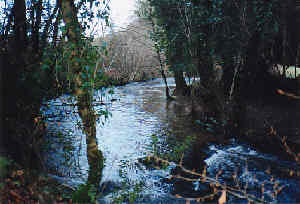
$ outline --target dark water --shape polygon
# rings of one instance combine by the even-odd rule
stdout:
[[[139,160],[153,153],[153,135],[157,135],[160,151],[172,152],[174,148],[174,141],[181,142],[188,136],[202,140],[201,152],[205,154],[205,164],[207,168],[207,176],[214,178],[222,170],[219,181],[235,187],[238,183],[241,190],[247,185],[247,193],[259,198],[263,197],[268,202],[280,202],[291,203],[300,202],[300,177],[295,175],[300,168],[292,162],[279,160],[276,156],[261,153],[245,144],[232,139],[223,144],[216,144],[211,135],[205,136],[201,134],[198,126],[193,123],[193,119],[189,116],[190,110],[189,101],[167,103],[164,91],[164,85],[160,79],[147,82],[134,83],[121,87],[115,88],[113,95],[105,95],[100,92],[95,93],[95,100],[103,100],[105,104],[94,106],[97,112],[107,110],[112,114],[108,119],[100,117],[98,122],[97,131],[98,146],[105,158],[105,165],[101,186],[105,196],[101,201],[108,203],[112,202],[113,191],[122,187],[122,182],[132,187],[142,182],[143,189],[138,203],[185,203],[184,199],[178,199],[173,195],[178,193],[178,189],[184,189],[186,197],[196,197],[204,189],[209,189],[208,185],[198,181],[190,182],[167,182],[166,179],[174,169],[174,164],[164,170],[158,170],[151,168],[146,168]],[[85,136],[77,125],[80,120],[76,112],[76,107],[72,106],[72,101],[67,101],[67,95],[52,101],[48,101],[42,110],[48,119],[48,128],[49,150],[46,155],[49,171],[53,176],[69,185],[77,185],[84,182],[87,178],[88,165],[86,151]],[[246,199],[240,199],[229,194],[227,198],[229,203],[247,203]],[[189,155],[189,158],[193,158],[192,167],[196,169],[203,165],[203,161],[199,161],[197,156]],[[278,185],[283,188],[276,197],[272,196],[273,188]],[[169,86],[174,87],[174,79],[168,79]],[[236,175],[236,179],[232,180],[232,175]],[[262,183],[265,187],[262,194]],[[189,154],[194,154],[194,148]],[[207,141],[205,146],[203,141]]]

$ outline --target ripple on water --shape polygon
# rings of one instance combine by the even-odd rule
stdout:
[[[257,197],[262,197],[261,191],[262,185],[263,183],[265,190],[264,194],[265,198],[268,202],[274,201],[287,203],[294,202],[292,203],[299,202],[300,188],[300,184],[299,179],[294,179],[288,175],[288,169],[300,170],[300,167],[291,162],[283,161],[273,155],[265,154],[258,152],[244,144],[240,144],[233,140],[232,144],[224,146],[220,145],[212,145],[208,148],[209,156],[206,160],[208,174],[213,177],[221,170],[224,171],[219,178],[221,182],[225,182],[230,185],[236,185],[238,182],[240,186],[247,186],[247,192],[250,192]],[[272,195],[274,186],[277,182],[280,187],[284,187],[280,195],[274,200]],[[235,197],[230,197],[230,202],[241,202]],[[233,182],[232,175],[237,174],[237,179]],[[284,171],[286,175],[283,175]]]

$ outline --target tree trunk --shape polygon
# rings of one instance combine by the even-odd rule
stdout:
[[[164,70],[162,61],[160,53],[158,49],[156,49],[156,53],[159,61],[160,67],[161,77],[162,75],[166,88],[166,95],[167,99],[172,99],[171,95],[170,97],[169,88],[167,82],[167,80]],[[153,28],[154,30],[154,25]]]
[[[17,105],[24,101],[24,92],[21,90],[22,86],[20,86],[20,74],[22,73],[25,66],[25,59],[24,55],[26,47],[27,38],[26,33],[26,11],[25,0],[15,0],[13,5],[12,12],[12,19],[11,17],[13,28],[13,38],[6,38],[9,40],[7,42],[3,41],[4,46],[0,52],[2,60],[3,66],[1,66],[1,70],[3,74],[3,84],[6,84],[3,88],[2,96],[1,100],[3,101],[4,121],[3,143],[15,160],[22,162],[20,158],[25,154],[24,148],[16,141],[16,138],[21,140],[16,133],[14,124],[19,115],[20,107]],[[2,50],[4,55],[2,57]]]
[[[167,99],[172,99],[171,95],[170,97],[169,88],[167,82],[166,76],[163,68],[163,65],[161,57],[160,46],[159,48],[157,44],[156,46],[156,42],[158,45],[157,39],[155,43],[155,48],[158,60],[159,60],[160,68],[161,75],[164,81],[166,88],[166,95]],[[155,28],[155,24],[153,16],[152,9],[149,8],[150,19],[151,21],[152,31],[155,35],[157,32],[157,30]]]
[[[5,98],[4,96],[5,101],[4,105],[5,107],[5,111],[10,115],[16,115],[18,110],[17,111],[16,103],[21,97],[21,92],[18,88],[18,83],[19,75],[22,69],[24,69],[25,65],[24,53],[25,53],[27,39],[26,32],[26,11],[25,0],[15,0],[12,12],[13,12],[13,36],[14,34],[13,40],[8,42],[9,43],[8,48],[12,45],[12,49],[7,51],[9,56],[5,57],[6,65],[4,73],[4,84],[10,85],[4,88],[4,92]]]
[[[179,96],[179,95],[183,96],[187,94],[187,86],[183,73],[182,69],[175,67],[176,65],[180,64],[183,58],[182,53],[182,48],[179,48],[179,47],[174,50],[170,51],[172,52],[171,56],[169,56],[169,62],[171,66],[174,73],[175,83],[176,84],[175,95]]]
[[[186,82],[183,76],[183,72],[179,70],[175,70],[174,73],[175,82],[176,86],[176,95],[181,95],[183,96],[187,94],[187,87]]]
[[[82,120],[84,133],[86,134],[87,154],[88,161],[89,167],[88,180],[88,184],[96,185],[94,186],[97,187],[100,183],[102,175],[102,170],[104,166],[104,162],[103,164],[104,159],[103,155],[101,151],[99,151],[96,136],[96,115],[92,105],[92,99],[90,94],[86,94],[85,96],[80,96],[86,98],[81,98],[81,99],[78,104],[78,108],[80,117]]]
[[[221,80],[221,85],[223,88],[224,93],[225,97],[229,97],[230,89],[233,80],[234,74],[234,70],[231,68],[234,67],[234,63],[232,58],[229,58],[229,61],[226,61],[226,62],[222,68],[223,70],[223,74]],[[225,57],[224,58],[225,60]]]
[[[83,90],[82,87],[84,80],[81,76],[82,76],[83,68],[79,63],[73,63],[72,72],[74,76],[75,91],[75,95],[77,99],[77,105],[79,114],[82,120],[83,128],[84,133],[86,134],[87,152],[89,167],[90,167],[87,185],[93,185],[97,187],[99,185],[102,175],[102,171],[104,164],[102,152],[98,150],[98,147],[96,137],[96,115],[92,105],[93,95],[89,90]],[[74,51],[72,54],[74,58],[80,58],[80,45],[79,45],[81,38],[81,27],[78,21],[77,16],[76,9],[73,1],[67,0],[60,0],[62,15],[64,21],[68,28],[67,33],[68,39],[72,42],[77,45],[77,51]]]

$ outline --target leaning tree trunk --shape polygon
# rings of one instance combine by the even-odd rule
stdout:
[[[83,67],[77,62],[72,63],[72,74],[74,75],[75,93],[79,115],[81,117],[83,126],[83,130],[86,135],[87,151],[88,161],[90,169],[89,168],[88,183],[86,184],[91,185],[98,186],[100,182],[102,176],[103,162],[103,157],[102,152],[98,150],[97,142],[96,137],[96,115],[92,105],[93,96],[92,91],[82,89],[82,87],[84,80],[82,77]],[[76,12],[77,10],[74,5],[74,1],[68,0],[60,0],[59,4],[60,3],[63,20],[67,26],[68,30],[67,31],[68,39],[77,46],[77,50],[72,51],[72,55],[73,59],[80,58],[80,47],[79,43],[81,42],[81,27],[78,21]]]
[[[158,48],[155,42],[155,48],[158,60],[159,60],[161,76],[162,76],[166,87],[166,96],[168,100],[173,98],[171,97],[169,92],[170,92],[167,82],[166,76],[164,70],[162,61],[161,57],[161,53],[159,47]],[[152,16],[153,16],[152,11],[153,10],[149,9],[149,12],[151,16],[151,20],[152,32],[155,33],[156,33],[157,29],[156,31],[155,26],[154,20]]]
[[[174,99],[170,96],[170,94],[169,89],[167,81],[167,78],[164,71],[162,62],[161,58],[160,53],[157,49],[156,51],[157,55],[160,65],[160,69],[161,75],[163,78],[165,84],[166,92],[166,96],[168,100]]]

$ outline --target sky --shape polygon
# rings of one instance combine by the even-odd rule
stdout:
[[[110,13],[111,13],[110,17],[112,21],[112,22],[115,26],[114,30],[121,30],[121,28],[125,28],[133,19],[132,16],[134,13],[135,5],[135,1],[137,0],[110,0],[110,9],[111,7]],[[95,30],[92,31],[92,30],[87,33],[89,33],[101,34],[101,28],[98,32],[99,27],[97,26]],[[0,9],[3,5],[3,4],[2,0],[0,0]]]
[[[130,22],[132,19],[132,15],[134,14],[135,4],[135,0],[111,0],[110,6],[111,10],[111,18],[116,27],[117,30],[118,28],[119,27],[126,27]]]

